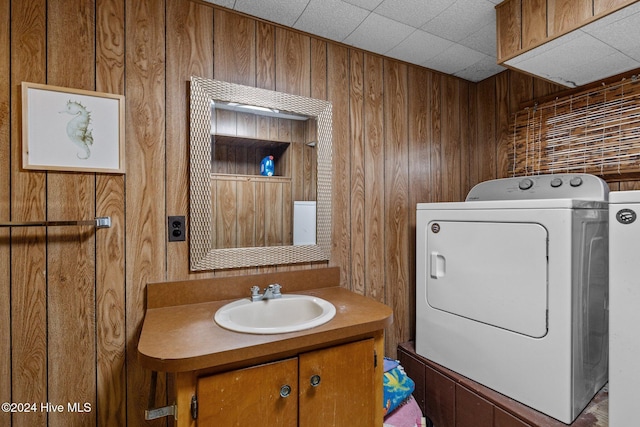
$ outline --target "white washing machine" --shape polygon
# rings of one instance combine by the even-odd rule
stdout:
[[[625,191],[610,193],[609,217],[610,229],[609,275],[610,291],[609,318],[610,326],[609,411],[609,422],[611,427],[628,427],[637,423],[640,394],[638,387],[640,383],[640,334],[638,330],[640,323],[640,217],[640,191]]]
[[[607,298],[608,290],[608,188],[605,182],[595,176],[582,174],[565,174],[501,179],[480,183],[471,190],[465,202],[417,204],[416,349],[420,355],[565,423],[570,424],[607,380],[608,346]]]

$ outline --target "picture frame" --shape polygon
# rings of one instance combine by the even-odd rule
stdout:
[[[27,82],[22,82],[22,165],[24,170],[42,170],[125,174],[124,162],[125,158],[124,144],[125,114],[124,96],[120,95]]]

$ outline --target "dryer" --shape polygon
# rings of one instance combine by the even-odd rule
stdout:
[[[416,350],[420,355],[565,423],[570,424],[607,380],[608,348],[607,298],[608,292],[608,186],[600,178],[586,174],[562,174],[500,179],[480,183],[471,190],[465,202],[417,204],[416,293]]]

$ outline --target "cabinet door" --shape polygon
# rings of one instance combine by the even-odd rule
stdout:
[[[531,427],[530,425],[520,420],[514,416],[508,413],[497,407],[494,407],[494,427]]]
[[[456,418],[455,427],[493,427],[493,405],[473,392],[459,385],[456,385],[456,397],[455,410]]]
[[[425,411],[424,415],[432,421],[434,426],[441,427],[455,427],[455,384],[452,380],[429,367],[425,365]]]
[[[522,50],[528,50],[544,42],[547,38],[547,21],[546,23],[547,7],[546,0],[522,0]]]
[[[497,54],[499,63],[516,54],[521,48],[521,29],[522,25],[521,4],[521,0],[506,0],[496,6],[497,24]]]
[[[288,427],[296,427],[298,411],[298,358],[293,358],[282,361],[199,378],[197,384],[198,406],[198,426],[208,426],[243,427],[253,425]]]
[[[375,408],[376,392],[382,393],[382,389],[376,391],[374,364],[374,339],[368,339],[357,342],[303,354],[299,358],[300,385],[299,398],[299,427],[329,427],[333,426],[370,427],[375,425],[375,412],[383,408]]]

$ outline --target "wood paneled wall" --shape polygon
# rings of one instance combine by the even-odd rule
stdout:
[[[0,189],[0,221],[55,220],[112,216],[112,228],[97,231],[69,228],[0,229],[0,402],[90,403],[90,413],[0,413],[0,425],[25,426],[41,425],[62,426],[166,425],[166,419],[145,423],[143,411],[149,403],[150,373],[137,362],[136,345],[144,312],[146,283],[315,267],[311,264],[197,273],[188,272],[188,242],[167,243],[166,222],[168,215],[188,215],[188,81],[191,74],[333,101],[334,120],[333,252],[328,264],[341,266],[341,285],[392,306],[396,323],[387,332],[387,352],[394,357],[396,344],[414,336],[415,204],[421,201],[461,201],[473,183],[507,175],[508,119],[521,102],[553,93],[556,87],[510,71],[476,84],[312,37],[191,0],[126,0],[0,0]],[[20,84],[23,80],[126,95],[126,175],[21,171]],[[166,402],[165,375],[160,375],[156,403]],[[637,183],[612,183],[612,188],[635,188]]]

